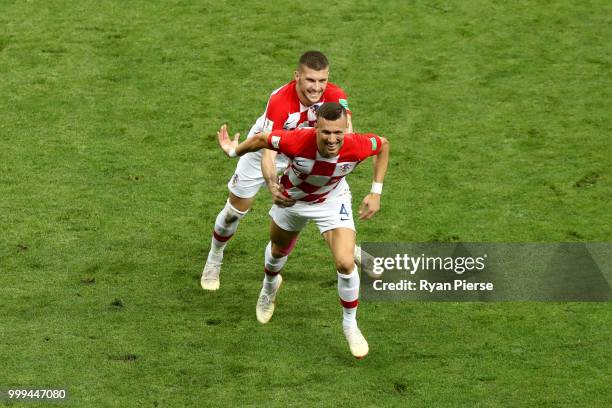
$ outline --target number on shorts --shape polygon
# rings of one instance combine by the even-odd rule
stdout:
[[[340,214],[340,220],[343,221],[350,220],[350,217],[348,212],[344,204],[344,202],[341,206],[339,214]]]

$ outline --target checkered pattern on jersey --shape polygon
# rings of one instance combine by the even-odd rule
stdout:
[[[313,127],[316,121],[316,111],[321,104],[325,102],[339,102],[342,100],[346,101],[347,97],[344,91],[339,87],[332,83],[328,83],[320,101],[310,106],[305,106],[300,101],[296,89],[296,81],[294,80],[280,88],[276,89],[271,95],[266,108],[265,117],[265,124],[263,130],[267,131],[284,129],[289,130],[306,127]]]
[[[272,131],[268,137],[268,146],[284,154],[292,160],[281,178],[281,183],[285,190],[285,195],[297,200],[313,203],[323,202],[334,190],[345,176],[352,172],[359,163],[370,156],[378,154],[381,144],[380,138],[373,134],[346,134],[341,148],[337,156],[329,158],[321,156],[317,149],[316,130],[312,128],[304,128],[291,131]]]
[[[339,161],[340,157],[326,158],[316,152],[316,157],[312,159],[304,157],[295,157],[281,178],[281,183],[285,190],[286,195],[294,199],[307,202],[323,202],[330,192],[337,187],[341,179],[353,170],[360,161]]]

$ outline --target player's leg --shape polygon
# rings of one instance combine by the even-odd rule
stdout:
[[[230,192],[226,204],[216,218],[213,233],[211,245],[211,252],[220,255],[222,260],[224,250],[228,242],[236,232],[239,222],[246,215],[256,197],[241,198]]]
[[[255,197],[247,198],[241,198],[236,196],[230,192],[228,199],[225,205],[216,217],[211,241],[211,245],[201,279],[201,285],[204,290],[218,290],[220,283],[219,275],[224,253],[224,249],[236,231],[240,221],[247,213]]]
[[[337,273],[337,288],[343,310],[343,330],[352,354],[358,358],[363,358],[368,352],[368,344],[359,329],[356,320],[360,282],[358,270],[354,260],[355,244],[355,229],[352,211],[350,191],[346,190],[342,194],[323,203],[311,206],[315,213],[312,219],[316,222],[320,232],[324,237],[332,253]]]
[[[337,288],[343,310],[343,320],[342,324],[343,330],[352,354],[357,358],[363,358],[369,352],[369,347],[367,342],[358,327],[356,318],[359,299],[360,278],[357,267],[354,261],[355,231],[348,228],[338,228],[326,232],[323,234],[332,252],[337,272]]]
[[[332,253],[338,277],[338,292],[343,309],[343,327],[357,327],[356,314],[358,302],[360,281],[356,266],[353,259],[353,250],[355,239],[355,232],[347,228],[338,228],[326,232],[323,234]]]
[[[266,247],[265,254],[264,271],[265,275],[263,289],[269,293],[274,287],[278,286],[277,282],[280,277],[280,273],[297,241],[299,232],[297,231],[286,231],[281,228],[273,221],[271,221],[270,232],[270,240]]]
[[[256,308],[256,315],[258,321],[265,324],[271,319],[275,308],[275,299],[282,282],[281,271],[287,260],[289,255],[295,246],[299,232],[306,224],[307,220],[301,218],[293,214],[291,210],[273,206],[269,213],[272,217],[270,231],[270,241],[265,249],[264,274],[263,284],[261,289]]]
[[[229,194],[226,204],[216,217],[212,236],[210,249],[201,279],[202,288],[208,290],[215,290],[219,288],[220,282],[219,276],[225,248],[229,241],[235,233],[241,220],[249,210],[259,189],[265,184],[259,167],[260,159],[258,155],[250,153],[240,158],[234,174],[228,184]]]
[[[355,244],[354,251],[354,260],[358,267],[367,266],[364,271],[374,278],[378,278],[381,276],[374,274],[373,270],[371,266],[373,263],[373,257],[368,253],[362,250],[362,249],[359,245]],[[351,195],[350,188],[348,182],[344,179],[341,186],[337,187],[344,190],[344,194],[348,196],[348,201],[350,205],[351,202]]]

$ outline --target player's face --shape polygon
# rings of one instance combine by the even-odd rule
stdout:
[[[318,71],[302,65],[299,70],[295,71],[296,89],[300,100],[304,105],[309,106],[320,101],[327,85],[329,74],[329,67]]]
[[[324,157],[333,157],[338,155],[341,147],[343,146],[345,132],[347,125],[347,119],[345,115],[334,121],[321,118],[318,119],[315,126],[317,134],[317,145],[319,153]]]

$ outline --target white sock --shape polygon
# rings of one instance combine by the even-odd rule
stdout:
[[[264,290],[268,293],[272,293],[276,287],[279,278],[280,272],[287,260],[288,256],[277,258],[273,257],[271,247],[271,242],[268,242],[265,251],[265,262],[264,269],[265,275],[263,284]]]
[[[211,247],[208,256],[208,261],[219,263],[223,260],[223,251],[229,240],[233,235],[237,229],[239,223],[248,211],[240,211],[236,209],[228,201],[216,218],[213,234],[211,241]]]
[[[275,275],[272,276],[266,273],[264,277],[263,284],[263,288],[265,292],[269,294],[273,293],[275,289],[280,276],[279,274]]]
[[[356,317],[359,293],[360,280],[356,264],[353,270],[349,275],[338,273],[338,292],[343,309],[343,328],[357,327]]]

